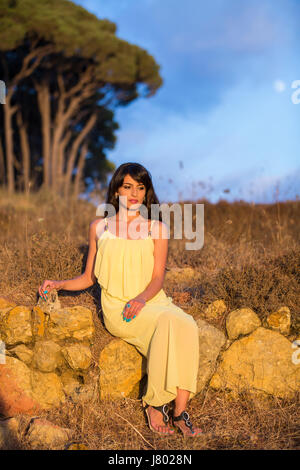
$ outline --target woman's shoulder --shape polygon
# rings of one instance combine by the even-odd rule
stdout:
[[[104,231],[105,223],[105,218],[103,217],[98,217],[92,221],[91,222],[89,228],[90,226],[90,231],[96,238],[97,239],[102,235],[100,234]]]
[[[105,218],[103,217],[98,217],[96,218],[90,222],[90,228],[95,228],[99,225],[104,225],[105,223]]]
[[[157,238],[169,238],[169,229],[168,225],[164,222],[159,220],[153,219],[151,222],[151,229],[152,237]]]

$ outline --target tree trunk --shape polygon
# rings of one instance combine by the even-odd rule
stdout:
[[[9,88],[4,107],[5,144],[6,148],[7,183],[8,191],[11,195],[15,189],[14,164],[16,160],[13,147],[13,135],[11,122],[13,115],[19,106],[11,106],[11,100],[15,89],[21,80],[32,74],[34,70],[38,67],[43,57],[55,50],[54,45],[48,45],[37,48],[33,47],[38,43],[35,41],[32,49],[28,55],[24,58],[21,69],[13,78],[12,80],[9,80],[8,67],[4,57],[2,61],[5,72],[5,82]],[[29,65],[31,61],[33,61],[31,65]]]
[[[91,116],[73,143],[67,165],[67,168],[65,178],[65,197],[68,197],[69,194],[73,171],[79,147],[87,135],[94,126],[97,119],[97,114],[95,113],[91,115]]]
[[[60,92],[58,100],[58,110],[56,115],[53,135],[51,155],[51,163],[52,167],[51,172],[51,186],[55,191],[56,189],[57,164],[60,142],[70,119],[75,113],[78,110],[80,103],[90,96],[95,90],[95,83],[88,83],[92,75],[93,67],[89,67],[84,73],[82,77],[75,86],[67,91],[65,89],[63,75],[59,74],[57,78],[59,90]],[[65,111],[65,103],[68,98],[70,100],[69,105]]]
[[[84,166],[85,159],[88,149],[88,145],[86,142],[82,145],[81,149],[78,163],[77,168],[77,172],[75,177],[73,195],[74,198],[77,199],[79,194],[81,190],[82,177]]]
[[[3,149],[1,137],[0,138],[0,183],[4,185],[5,185],[6,181],[5,176],[5,168],[4,155],[4,151]]]
[[[13,146],[13,138],[12,121],[12,117],[17,108],[16,106],[12,108],[11,105],[11,93],[6,96],[6,103],[3,110],[4,114],[4,122],[6,157],[6,168],[7,172],[6,176],[8,193],[13,194],[15,190],[15,185],[14,164],[15,158]]]
[[[17,124],[19,129],[21,146],[22,157],[23,175],[23,180],[25,193],[28,194],[30,189],[30,150],[27,133],[22,117],[22,114],[20,110],[18,110],[17,115]]]
[[[68,131],[65,136],[60,145],[59,146],[58,152],[57,173],[57,190],[61,196],[64,194],[64,177],[65,155],[65,149],[70,140],[72,135],[71,131]]]
[[[42,124],[42,140],[43,162],[43,183],[46,188],[50,188],[50,163],[51,129],[51,115],[50,96],[49,89],[48,85],[44,82],[40,84],[35,81],[34,83],[37,91],[37,95]]]

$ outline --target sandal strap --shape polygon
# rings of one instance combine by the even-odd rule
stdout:
[[[170,418],[169,417],[169,413],[168,415],[169,410],[169,406],[166,404],[165,404],[161,406],[155,406],[147,404],[146,407],[147,409],[150,406],[161,413],[163,416],[163,420],[166,425],[168,423]]]
[[[192,423],[191,423],[189,415],[186,411],[183,411],[179,416],[175,417],[173,417],[173,421],[178,421],[182,420],[184,421],[186,426],[192,431],[190,432],[194,432]]]

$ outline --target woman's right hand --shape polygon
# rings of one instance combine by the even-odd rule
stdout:
[[[54,289],[58,290],[61,289],[62,285],[62,281],[49,280],[45,280],[39,288],[38,290],[39,292],[40,297],[41,297],[45,300],[47,300],[47,295],[50,291]]]

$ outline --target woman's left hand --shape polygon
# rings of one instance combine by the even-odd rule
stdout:
[[[146,302],[144,298],[139,296],[138,296],[133,299],[129,300],[126,304],[123,310],[123,320],[128,322],[129,321],[133,320],[139,314],[141,310],[144,306]]]

